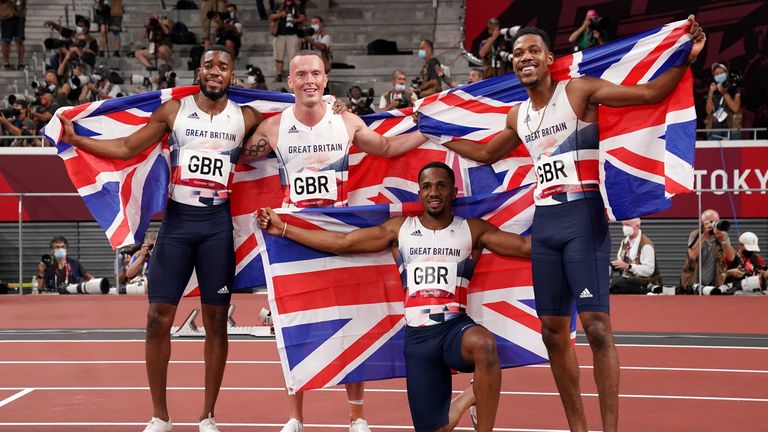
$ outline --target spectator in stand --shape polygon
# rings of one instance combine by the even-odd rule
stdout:
[[[305,15],[301,13],[300,7],[295,0],[286,0],[277,6],[276,10],[270,17],[270,32],[274,35],[273,44],[273,56],[275,60],[276,75],[275,82],[282,82],[283,78],[283,67],[285,58],[291,59],[298,48],[299,40],[296,36],[298,28],[302,27],[305,21]]]
[[[99,69],[91,77],[96,82],[90,82],[82,87],[81,95],[79,99],[80,103],[92,101],[104,100],[119,97],[123,95],[122,90],[119,84],[112,83],[110,80],[110,71],[106,69]]]
[[[757,253],[761,251],[758,244],[758,238],[753,232],[743,232],[739,238],[739,245],[734,260],[729,264],[724,276],[724,280],[726,284],[735,284],[741,287],[741,282],[748,277],[759,275],[764,277],[768,277],[766,270],[764,259]]]
[[[209,11],[218,12],[224,12],[226,9],[226,1],[222,0],[201,0],[201,5],[200,7],[201,11],[202,37],[211,37],[210,30],[211,25],[211,21],[207,16]]]
[[[152,231],[146,233],[145,238],[140,247],[132,256],[125,272],[126,279],[132,282],[137,278],[145,278],[148,273],[152,251],[157,237],[157,233]]]
[[[723,285],[725,270],[735,259],[735,250],[731,245],[728,233],[724,230],[717,229],[720,218],[716,210],[708,209],[701,214],[700,228],[689,233],[686,262],[681,274],[681,286],[686,287],[696,283],[706,286],[718,286]],[[701,279],[699,279],[699,268],[701,264]]]
[[[237,12],[237,6],[229,3],[226,7],[227,16],[225,20],[219,15],[214,16],[213,21],[216,25],[216,44],[225,46],[230,54],[236,59],[239,53],[242,42],[243,27],[238,19]]]
[[[14,40],[16,41],[17,57],[17,64],[16,68],[20,70],[24,69],[24,59],[25,45],[24,47],[25,30],[26,0],[0,0],[0,41],[4,66],[5,69],[11,69],[10,60],[10,43]]]
[[[438,72],[438,68],[441,64],[437,59],[433,57],[434,45],[431,40],[425,39],[419,43],[418,57],[424,60],[424,64],[419,75],[419,86],[413,89],[419,98],[422,98],[433,94],[438,93],[442,90],[441,81]]]
[[[610,285],[610,293],[619,294],[645,294],[649,291],[647,287],[651,284],[660,286],[662,284],[660,272],[656,264],[654,244],[640,229],[641,222],[639,218],[621,221],[624,237],[621,242],[615,260],[610,264],[614,270]]]
[[[99,57],[105,57],[105,52],[109,51],[108,42],[108,33],[111,32],[113,41],[113,57],[119,57],[120,42],[120,35],[122,23],[122,17],[124,12],[123,7],[122,0],[96,0],[94,10],[94,20],[98,25],[99,35],[98,46],[99,50],[98,53]]]
[[[238,86],[246,88],[264,90],[268,90],[265,78],[260,68],[252,65],[247,65],[246,80],[245,82],[239,82]]]
[[[469,73],[468,80],[467,84],[471,84],[482,80],[485,79],[485,75],[483,69],[479,68],[472,68]]]
[[[332,62],[332,57],[331,46],[332,38],[326,31],[322,17],[318,16],[313,16],[310,20],[310,27],[314,33],[314,34],[310,36],[305,32],[303,45],[305,46],[301,49],[306,49],[320,52],[322,58],[324,63],[326,73],[330,73]]]
[[[84,63],[80,61],[69,61],[61,66],[68,66],[65,73],[61,75],[66,77],[67,82],[62,85],[62,92],[68,104],[74,104],[78,102],[82,93],[82,89],[86,86],[90,79],[88,66]]]
[[[607,25],[605,18],[599,16],[596,10],[589,10],[581,26],[572,33],[569,38],[569,42],[575,45],[574,51],[580,51],[606,43],[606,36],[605,32]]]
[[[37,104],[34,110],[30,110],[29,115],[30,117],[35,123],[33,130],[39,130],[44,126],[45,126],[55,113],[59,106],[54,100],[54,96],[46,90],[46,92],[40,93],[37,98]]]
[[[368,93],[363,93],[362,89],[358,86],[353,86],[348,91],[348,97],[347,106],[350,111],[358,116],[361,115],[371,114],[375,112],[372,107],[373,99],[373,89],[369,89]]]
[[[499,19],[494,17],[489,20],[487,28],[488,38],[482,41],[478,56],[483,60],[483,67],[484,75],[488,77],[493,77],[508,73],[512,63],[499,56],[501,52],[511,52],[511,43],[504,37],[502,37]]]
[[[471,69],[466,83],[458,83],[451,78],[448,74],[444,73],[443,66],[437,66],[436,70],[441,81],[451,88],[455,88],[464,85],[473,83],[482,80],[484,75],[483,69],[477,68],[473,68]]]
[[[160,90],[175,87],[177,74],[173,70],[171,66],[167,64],[163,64],[158,69],[158,75],[152,80],[154,84],[156,89]]]
[[[138,61],[149,70],[156,70],[156,66],[153,66],[150,61],[151,56],[156,65],[159,58],[166,64],[170,63],[172,52],[171,33],[172,21],[165,15],[161,16],[153,11],[147,18],[145,23],[144,36],[148,40],[148,45],[146,49],[140,49],[135,52],[135,56]]]
[[[706,101],[706,110],[707,116],[704,122],[707,129],[740,129],[742,125],[742,119],[741,104],[742,92],[741,88],[730,80],[727,67],[721,63],[714,63],[711,67],[714,82],[710,84],[708,95]],[[725,131],[708,132],[708,140],[715,140],[730,139],[732,135],[739,132]]]
[[[29,117],[28,110],[28,103],[26,99],[17,98],[14,102],[10,111],[5,113],[0,112],[0,125],[2,125],[2,135],[13,135],[18,136],[31,134],[30,132],[36,130],[36,123]],[[8,146],[12,145],[12,142],[7,142],[3,145]],[[13,115],[5,116],[8,114],[12,114]],[[25,134],[21,132],[27,132]]]
[[[47,289],[55,291],[64,288],[69,284],[79,283],[82,280],[88,281],[93,278],[76,259],[67,255],[68,241],[64,236],[54,236],[50,243],[52,258],[49,256],[50,262],[41,261],[38,266],[38,280],[40,284],[40,289]]]
[[[383,94],[380,99],[379,106],[379,111],[387,111],[395,109],[411,108],[417,99],[414,93],[408,89],[406,85],[407,79],[406,73],[399,69],[392,72],[392,83],[390,90]]]
[[[79,35],[83,35],[91,51],[96,52],[98,49],[98,43],[90,34],[90,21],[85,16],[79,15],[75,15],[75,21],[76,25],[74,29],[64,27],[53,21],[46,21],[43,25],[59,32],[63,39],[69,39],[73,42],[77,42]]]

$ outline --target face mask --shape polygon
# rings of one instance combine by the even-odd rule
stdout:
[[[401,92],[405,90],[406,87],[405,84],[398,83],[394,85],[395,92],[396,91]]]
[[[425,59],[426,57],[426,51],[422,49],[421,48],[418,52],[418,57],[422,59]]]
[[[714,75],[714,80],[717,84],[721,84],[725,82],[727,78],[727,75],[725,74],[716,74],[718,75]]]
[[[236,12],[231,12],[230,11],[229,16],[231,20],[235,20],[236,16]]]
[[[623,225],[622,227],[622,231],[625,237],[626,236],[630,236],[634,233],[634,229],[630,226]]]
[[[76,26],[76,30],[75,28],[76,33],[82,33],[84,32],[84,28],[80,26]]]
[[[246,80],[248,84],[255,84],[256,82],[256,77],[252,75],[249,75]]]
[[[353,104],[358,104],[361,100],[361,98],[351,98],[352,105]]]
[[[64,248],[58,248],[54,249],[54,257],[57,259],[62,259],[66,257],[66,249]]]
[[[310,27],[316,32],[318,32],[320,29],[320,25],[318,24],[312,24]]]

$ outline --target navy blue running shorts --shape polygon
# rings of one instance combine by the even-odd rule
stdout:
[[[213,305],[229,305],[234,284],[235,260],[232,220],[229,203],[207,207],[196,207],[169,200],[152,254],[148,277],[148,291],[150,303],[178,304],[193,270],[195,270],[199,286],[201,303]]]
[[[536,308],[539,316],[545,315],[566,316],[571,314],[574,301],[578,312],[602,312],[609,313],[609,288],[610,236],[603,202],[599,195],[551,206],[536,206],[532,229],[532,269]]]
[[[443,323],[424,327],[406,327],[405,344],[406,379],[408,399],[414,427],[417,432],[433,431],[447,424],[451,399],[452,383],[451,369],[463,372],[474,372],[474,365],[466,362],[461,355],[461,343],[464,332],[469,328],[478,324],[467,316],[455,318]]]

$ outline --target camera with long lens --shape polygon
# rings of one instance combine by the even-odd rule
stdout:
[[[124,255],[128,255],[132,256],[142,248],[144,243],[140,242],[132,245],[124,246],[123,248],[119,249],[119,253]],[[150,254],[152,250],[153,250],[154,244],[150,244],[148,247]]]
[[[500,61],[508,63],[512,63],[513,55],[511,52],[506,51],[502,50],[503,51],[499,51],[497,55]]]
[[[712,230],[723,231],[727,232],[729,230],[730,226],[730,222],[726,220],[719,220],[717,221],[713,221],[709,223],[709,229]],[[702,232],[704,231],[704,227],[702,227]]]
[[[19,109],[13,108],[7,108],[9,109],[4,109],[0,110],[0,113],[7,118],[16,117],[20,115],[21,113]]]
[[[503,36],[505,40],[511,41],[515,38],[517,34],[521,27],[518,25],[506,28],[501,28],[500,31],[501,36]]]
[[[303,38],[306,36],[312,36],[315,34],[315,30],[311,27],[306,27],[304,28],[297,28],[296,31],[296,36],[299,38]]]
[[[591,31],[603,31],[607,29],[610,25],[610,21],[604,17],[600,16],[598,17],[594,17],[590,19],[590,23],[588,25],[588,29]]]
[[[73,90],[80,88],[80,87],[85,85],[89,82],[91,77],[90,77],[86,75],[72,75],[69,80],[70,85]]]

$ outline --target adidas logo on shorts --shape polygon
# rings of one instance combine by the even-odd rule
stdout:
[[[196,112],[194,112],[188,116],[188,118],[193,119],[198,119],[200,118]]]
[[[420,230],[421,229],[417,229],[417,230],[411,233],[410,235],[413,236],[423,236]]]
[[[288,132],[289,134],[294,133],[299,133],[299,132],[295,125],[293,125],[289,128]]]
[[[229,294],[230,292],[227,287],[228,286],[224,286],[216,292],[219,294]]]
[[[593,296],[591,292],[586,288],[581,292],[580,297],[581,298],[593,298]]]

